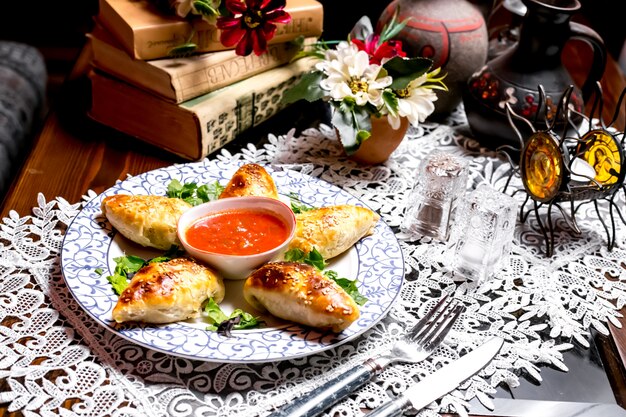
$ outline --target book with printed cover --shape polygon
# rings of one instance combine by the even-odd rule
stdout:
[[[301,48],[296,41],[269,45],[266,53],[259,56],[252,54],[245,56],[239,56],[232,50],[207,53],[186,57],[151,60],[146,61],[132,58],[126,53],[107,30],[96,21],[92,31],[87,34],[93,52],[92,65],[104,72],[175,103],[183,102],[268,70],[288,63]],[[313,43],[317,38],[306,38],[305,43]]]
[[[220,31],[213,25],[199,19],[191,21],[174,15],[166,15],[149,0],[100,0],[97,18],[100,22],[120,43],[129,55],[137,59],[146,60],[169,57],[171,49],[191,41],[197,45],[196,53],[235,49],[224,46],[220,41]],[[286,24],[278,24],[275,36],[267,44],[283,43],[301,37],[320,37],[323,29],[323,5],[315,0],[287,0],[285,9],[291,16],[291,21]]]
[[[178,104],[167,101],[143,90],[106,74],[94,68],[89,75],[92,89],[91,106],[87,113],[90,118],[105,125],[176,154],[188,160],[199,160],[230,142],[240,133],[247,129],[257,125],[276,114],[286,106],[281,100],[284,92],[295,84],[303,74],[311,69],[316,61],[310,58],[301,58],[292,63],[268,70],[256,75],[212,92]]]

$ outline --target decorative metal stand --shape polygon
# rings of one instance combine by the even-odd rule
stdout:
[[[606,126],[601,117],[603,103],[600,84],[597,82],[597,94],[589,117],[572,109],[569,102],[573,87],[568,88],[560,99],[555,117],[546,118],[546,130],[536,130],[529,120],[515,113],[507,103],[506,107],[509,123],[519,137],[520,149],[506,145],[498,149],[506,156],[513,169],[506,183],[503,192],[507,190],[513,175],[520,175],[527,196],[520,208],[520,221],[524,223],[531,211],[535,213],[538,225],[546,243],[546,256],[551,257],[554,250],[554,224],[552,216],[555,207],[559,210],[568,224],[577,235],[581,233],[574,215],[583,204],[592,203],[606,233],[609,251],[614,247],[616,230],[615,212],[625,225],[626,221],[615,201],[618,190],[626,191],[624,180],[626,173],[626,157],[624,149],[626,133],[616,131],[612,126],[617,119],[626,89],[620,95],[613,118]],[[570,120],[570,112],[575,113],[587,120],[589,128],[582,136]],[[598,204],[601,199],[609,203],[610,226],[601,215]],[[525,138],[512,119],[518,120],[526,124],[532,133]],[[547,226],[542,220],[538,211],[547,206]],[[544,89],[540,85],[540,106],[546,106]],[[592,126],[596,109],[598,113],[599,126]],[[571,205],[569,214],[562,208],[563,203]],[[558,122],[562,127],[561,136],[555,131]],[[529,200],[533,201],[533,209],[525,210]],[[519,154],[519,164],[514,163],[513,158]],[[522,190],[518,188],[513,195]]]

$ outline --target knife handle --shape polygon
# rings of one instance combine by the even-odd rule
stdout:
[[[312,391],[303,395],[267,416],[268,417],[313,417],[318,415],[331,406],[365,384],[377,372],[370,366],[361,364],[345,372]]]
[[[396,417],[402,415],[403,410],[409,405],[409,400],[403,397],[399,397],[395,399],[386,403],[367,414],[367,417]]]

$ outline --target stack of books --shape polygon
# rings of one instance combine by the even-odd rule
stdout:
[[[92,68],[89,74],[92,89],[89,116],[98,122],[167,150],[189,160],[198,160],[230,142],[241,132],[260,123],[279,112],[284,106],[281,101],[283,92],[294,84],[300,76],[311,69],[313,61],[307,58],[292,60],[301,47],[301,41],[312,42],[322,35],[323,5],[315,0],[287,0],[285,9],[291,16],[290,23],[277,25],[276,35],[269,41],[267,52],[259,56],[253,54],[240,56],[219,42],[219,30],[205,22],[185,19],[165,14],[157,8],[153,0],[99,0],[99,9],[93,29],[87,36],[92,50]],[[197,45],[194,55],[177,58],[168,57],[172,48],[190,41]]]

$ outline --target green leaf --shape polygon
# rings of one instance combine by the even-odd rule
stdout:
[[[359,305],[363,305],[369,300],[360,293],[358,289],[356,280],[350,280],[346,278],[339,278],[337,272],[330,270],[324,272],[325,276],[335,281],[345,292]]]
[[[393,89],[401,89],[406,88],[411,81],[426,73],[431,68],[433,61],[428,58],[420,57],[410,58],[408,59],[396,56],[385,63],[383,67],[387,70],[389,76],[393,77],[393,81],[390,87]]]
[[[167,187],[167,190],[166,195],[171,198],[179,198],[182,191],[183,186],[180,182],[179,180],[174,179],[172,180],[171,180]]]
[[[189,55],[197,51],[198,47],[195,43],[190,42],[188,43],[182,44],[172,48],[168,52],[168,56],[173,57],[184,57]]]
[[[306,39],[304,35],[300,35],[295,38],[289,41],[288,40],[288,44],[292,45],[297,48],[300,49],[304,48],[305,44],[305,39]]]
[[[324,59],[324,53],[316,50],[306,51],[308,50],[301,50],[296,53],[293,58],[291,58],[290,62],[293,62],[299,59],[306,57],[313,57],[319,59]]]
[[[184,249],[183,249],[177,245],[173,244],[163,255],[163,257],[169,257],[170,259],[178,257],[180,257],[185,253]]]
[[[394,11],[391,20],[386,23],[381,31],[379,42],[381,44],[389,40],[394,38],[407,24],[410,20],[410,17],[400,22],[397,21],[397,17],[399,13],[399,6]]]
[[[315,209],[315,207],[306,206],[305,204],[300,201],[298,196],[295,192],[291,192],[290,194],[289,192],[290,203],[292,211],[296,214],[301,213]]]
[[[198,187],[197,192],[198,197],[202,199],[205,202],[217,200],[223,191],[225,187],[220,185],[217,180],[210,184],[206,184]]]
[[[111,283],[113,289],[116,294],[119,295],[128,287],[129,281],[125,275],[117,274],[106,277],[109,283]]]
[[[326,263],[319,251],[315,248],[310,252],[306,253],[300,249],[295,248],[286,252],[284,256],[286,261],[298,262],[305,263],[315,267],[322,272],[327,278],[331,279],[344,289],[349,296],[351,296],[358,305],[362,305],[368,301],[367,298],[361,295],[358,289],[356,280],[350,280],[346,278],[339,278],[337,272],[332,270],[322,271],[326,268]]]
[[[303,99],[310,102],[314,102],[323,98],[325,94],[324,90],[320,87],[320,83],[323,77],[322,73],[318,71],[314,71],[304,74],[298,83],[283,93],[282,100],[285,104],[293,103],[299,100]]]
[[[314,247],[307,255],[304,260],[304,262],[315,267],[319,270],[321,271],[322,270],[326,267],[326,263],[323,257],[319,251]]]
[[[196,191],[198,187],[196,182],[190,182],[190,183],[186,183],[184,184],[180,194],[180,198],[185,199],[192,197],[195,197]]]
[[[295,262],[302,262],[306,255],[305,252],[298,248],[294,248],[285,252],[284,257],[286,261]]]
[[[357,135],[356,139],[359,146],[359,148],[361,144],[371,136],[371,132],[363,130],[361,130],[357,132]]]
[[[350,155],[356,152],[363,141],[367,139],[371,134],[371,125],[370,114],[365,108],[357,107],[350,107],[346,104],[333,112],[331,121],[333,125],[339,132],[340,139],[346,153]],[[349,107],[350,110],[346,111]]]
[[[171,198],[179,198],[184,200],[194,206],[206,202],[218,199],[224,188],[217,180],[213,183],[199,186],[194,182],[182,184],[178,180],[174,179],[168,185],[166,195]]]
[[[233,14],[230,11],[226,6],[226,1],[221,1],[218,8],[219,14],[222,16],[227,16],[232,17]]]
[[[262,323],[262,322],[259,318],[252,315],[240,309],[235,309],[229,318],[231,319],[236,317],[240,317],[240,321],[233,327],[238,330],[256,327]]]
[[[204,310],[207,315],[209,323],[207,330],[217,331],[219,333],[229,337],[231,336],[230,331],[234,329],[237,330],[251,328],[261,325],[263,321],[256,317],[240,309],[235,309],[230,316],[226,316],[216,302],[210,297],[204,308]]]
[[[169,261],[175,258],[183,256],[185,252],[180,247],[176,245],[172,245],[169,250],[162,255],[148,260],[146,264],[154,263],[165,262]]]
[[[116,272],[119,268],[119,270],[124,272],[128,276],[131,274],[135,273],[145,265],[145,260],[139,257],[132,255],[125,255],[113,259],[116,263]]]
[[[94,272],[99,275],[102,275],[104,271],[103,270],[102,268],[96,268]]]
[[[287,251],[284,255],[285,261],[298,262],[305,263],[314,267],[321,271],[326,267],[326,263],[319,251],[315,247],[309,252],[307,253],[298,248],[294,248]]]
[[[391,90],[387,89],[383,92],[382,98],[383,96],[383,101],[390,114],[394,116],[397,115],[398,109],[398,97]]]
[[[401,22],[398,22],[398,16],[400,8],[401,7],[397,6],[391,18],[383,27],[380,33],[379,45],[385,42],[394,38],[408,23],[411,19],[411,17],[407,18]]]
[[[203,200],[199,198],[195,197],[188,197],[183,200],[193,206],[195,206],[203,203]]]
[[[119,295],[129,284],[129,279],[144,266],[156,262],[165,262],[182,255],[185,252],[176,245],[172,245],[171,248],[162,255],[146,260],[137,256],[129,255],[120,256],[113,259],[116,265],[113,275],[107,276],[106,278],[112,285],[114,292]]]
[[[308,57],[312,57],[322,61],[325,57],[325,52],[328,48],[323,41],[319,42],[311,43],[305,43],[306,38],[302,35],[289,42],[291,44],[299,51],[290,59],[290,62],[293,62],[301,58]]]
[[[212,325],[218,325],[224,321],[228,319],[228,318],[223,312],[217,303],[213,300],[214,299],[210,297],[204,308],[204,310],[208,317],[209,323]]]
[[[208,16],[210,17],[215,16],[219,16],[219,11],[212,7],[208,1],[204,0],[196,0],[194,1],[193,2],[193,8],[200,14],[204,16]]]
[[[171,260],[171,258],[166,256],[161,256],[150,259],[149,261],[147,261],[148,264],[155,263],[167,262],[167,261]]]
[[[341,142],[344,149],[348,155],[352,154],[358,150],[359,144],[357,141],[357,130],[354,125],[351,111],[346,112],[339,109],[332,113],[331,123],[338,131]]]

